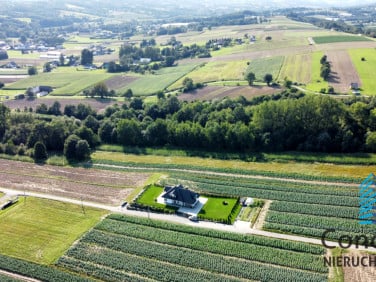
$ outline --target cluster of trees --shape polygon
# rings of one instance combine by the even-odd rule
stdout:
[[[142,73],[149,71],[157,70],[163,67],[169,67],[173,66],[176,60],[192,57],[197,57],[201,58],[206,57],[210,57],[210,51],[204,46],[198,46],[197,44],[193,44],[190,46],[184,46],[173,37],[172,37],[168,44],[172,47],[166,47],[161,50],[160,48],[154,47],[155,43],[155,39],[145,40],[142,41],[139,47],[128,44],[125,44],[120,47],[119,54],[119,64],[113,61],[108,64],[107,71],[111,73],[126,71],[132,71]],[[150,63],[141,61],[142,58],[150,59]]]
[[[104,82],[100,82],[100,83],[95,84],[93,88],[91,89],[87,89],[83,91],[86,97],[90,97],[89,96],[92,98],[97,96],[101,98],[101,99],[109,97],[114,97],[116,94],[114,90],[109,90],[107,86]]]
[[[69,160],[84,160],[88,158],[90,154],[90,150],[100,143],[97,137],[90,128],[96,128],[97,124],[93,120],[94,111],[88,106],[81,104],[77,106],[70,105],[65,107],[63,117],[60,109],[60,105],[57,101],[45,114],[56,114],[56,117],[39,115],[32,114],[27,108],[24,112],[12,112],[4,105],[0,103],[0,153],[4,153],[12,155],[28,155],[38,160],[43,160],[47,158],[49,152],[59,152],[64,153]],[[45,108],[45,106],[40,106],[40,108]]]
[[[376,98],[352,98],[342,101],[323,96],[309,95],[285,91],[278,95],[258,97],[249,101],[242,97],[235,100],[227,99],[211,102],[180,102],[176,97],[160,98],[156,104],[144,104],[141,98],[133,98],[129,104],[108,106],[103,113],[97,113],[87,106],[80,104],[78,106],[68,105],[62,111],[56,103],[47,110],[48,116],[34,114],[27,112],[11,112],[5,105],[0,105],[0,151],[10,154],[26,154],[35,155],[37,151],[43,153],[43,144],[47,153],[53,151],[63,152],[68,158],[82,160],[88,158],[91,150],[101,143],[107,143],[131,146],[176,146],[189,149],[222,150],[241,152],[260,151],[277,151],[294,150],[324,152],[350,152],[365,151],[376,152]]]
[[[247,72],[245,76],[245,80],[248,82],[249,86],[252,86],[254,82],[255,80],[256,82],[256,77],[255,73],[251,72]],[[263,80],[263,81],[267,83],[267,84],[269,87],[271,83],[273,80],[273,78],[272,74],[268,73],[264,75]]]
[[[81,65],[92,65],[93,63],[93,52],[88,49],[87,50],[86,48],[81,51]]]
[[[328,80],[331,73],[331,67],[330,62],[327,61],[327,55],[324,55],[320,60],[321,67],[320,70],[320,76],[326,81]]]
[[[339,31],[356,34],[363,33],[364,33],[365,30],[360,26],[350,25],[343,21],[344,20],[339,20],[335,21],[323,19],[324,18],[315,17],[315,12],[307,13],[303,13],[291,12],[286,14],[286,16],[291,19],[297,21],[303,22],[310,23],[318,27],[328,29],[333,29]],[[333,16],[337,16],[339,15],[335,15]],[[352,13],[354,10],[353,8]]]

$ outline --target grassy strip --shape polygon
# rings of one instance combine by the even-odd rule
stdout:
[[[334,276],[332,277],[329,276],[329,282],[344,282],[344,273],[342,267],[338,266],[334,266],[333,272]],[[332,256],[335,257],[341,257],[342,255],[342,249],[340,248],[336,248],[332,250]]]
[[[317,36],[313,37],[314,42],[317,44],[337,43],[340,42],[352,42],[367,41],[371,41],[370,39],[363,36],[349,35],[335,35],[333,36]]]
[[[109,152],[95,152],[92,156],[92,162],[97,165],[104,164],[109,165],[133,167],[143,167],[147,169],[158,170],[183,169],[187,170],[208,171],[249,175],[258,175],[272,177],[290,178],[307,180],[328,181],[359,183],[370,174],[369,173],[376,170],[376,166],[355,166],[316,164],[288,163],[259,163],[230,160],[224,161],[204,158],[190,157],[177,157],[141,156],[126,154],[117,154]]]
[[[157,148],[145,147],[135,147],[116,145],[109,145],[108,144],[97,147],[97,151],[128,153],[126,154],[145,155],[168,156],[177,156],[196,157],[211,158],[225,160],[236,160],[260,162],[266,162],[271,161],[284,163],[293,161],[294,162],[322,163],[358,165],[376,165],[376,154],[368,153],[333,153],[329,154],[325,153],[311,153],[294,151],[270,153],[245,153],[223,152],[213,152],[205,150],[191,150],[172,147],[161,147]]]

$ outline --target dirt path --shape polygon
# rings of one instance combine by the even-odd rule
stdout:
[[[329,84],[334,87],[335,91],[341,93],[348,93],[350,90],[350,86],[352,82],[358,83],[360,86],[360,78],[358,74],[352,61],[350,56],[346,50],[338,50],[334,51],[328,51],[326,52],[328,60],[331,64],[331,75],[329,79]]]
[[[364,266],[352,267],[345,267],[345,266],[342,268],[344,273],[344,282],[372,282],[376,281],[376,268],[372,265],[373,266],[362,267]],[[360,257],[368,256],[368,254],[353,251],[347,254],[344,254],[344,256]],[[366,260],[366,264],[368,264],[368,260]],[[375,255],[372,255],[373,258],[375,258]]]
[[[272,201],[270,200],[265,200],[265,203],[261,210],[257,219],[253,227],[255,229],[261,230],[263,225],[264,224],[267,213],[270,207],[270,205]]]
[[[17,279],[22,281],[31,282],[40,282],[40,280],[35,279],[24,276],[10,272],[6,271],[0,269],[0,274],[11,277],[12,278]]]

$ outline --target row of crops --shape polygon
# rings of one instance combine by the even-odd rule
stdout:
[[[233,195],[243,197],[253,197],[263,199],[291,202],[326,205],[331,205],[353,207],[358,207],[357,187],[346,187],[323,185],[317,185],[302,183],[294,183],[278,180],[241,178],[220,176],[210,176],[190,174],[174,174],[173,177],[189,181],[200,191],[208,193],[215,193]]]
[[[80,277],[76,275],[65,272],[55,268],[42,265],[10,257],[6,256],[0,255],[0,269],[28,277],[34,278],[41,281],[59,281],[82,282],[88,282],[93,280],[85,278]],[[0,281],[8,281],[4,279],[0,276]],[[12,282],[11,278],[5,278]]]
[[[110,281],[118,281],[120,277],[134,281],[144,281],[151,279],[162,281],[240,281],[244,279],[262,281],[326,281],[328,269],[322,263],[324,247],[297,242],[293,242],[263,237],[237,234],[197,228],[158,221],[121,215],[110,215],[87,234],[76,244],[58,261],[57,265],[72,271],[86,274],[95,278]]]
[[[180,174],[176,173],[171,176],[173,181],[176,179],[185,180],[200,191],[204,192],[230,194],[243,197],[250,197],[273,200],[266,218],[266,222],[263,227],[264,229],[279,232],[290,233],[313,237],[321,237],[324,231],[330,228],[336,230],[336,232],[330,232],[326,237],[335,241],[342,235],[365,235],[371,237],[376,233],[376,225],[360,225],[357,220],[359,209],[358,187],[354,186],[324,183],[318,183],[294,182],[277,179],[250,179],[250,178],[218,176],[214,175]]]

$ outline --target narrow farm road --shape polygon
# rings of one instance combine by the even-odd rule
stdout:
[[[114,213],[119,213],[132,216],[146,217],[152,219],[161,220],[202,228],[206,228],[218,230],[243,234],[250,234],[264,236],[272,238],[281,239],[314,244],[318,245],[322,245],[321,239],[310,238],[292,235],[276,233],[257,229],[251,229],[248,222],[236,221],[233,225],[229,225],[205,221],[193,222],[186,218],[181,216],[163,214],[151,213],[144,211],[129,210],[119,206],[112,206],[73,199],[53,195],[9,189],[1,188],[0,186],[0,191],[12,195],[16,194],[20,196],[28,196],[48,199],[90,207],[107,210]],[[352,246],[348,249],[359,250],[365,250],[372,251],[372,248],[368,249],[362,247],[356,248]],[[338,243],[332,242],[326,240],[326,243],[331,246],[338,246]]]

